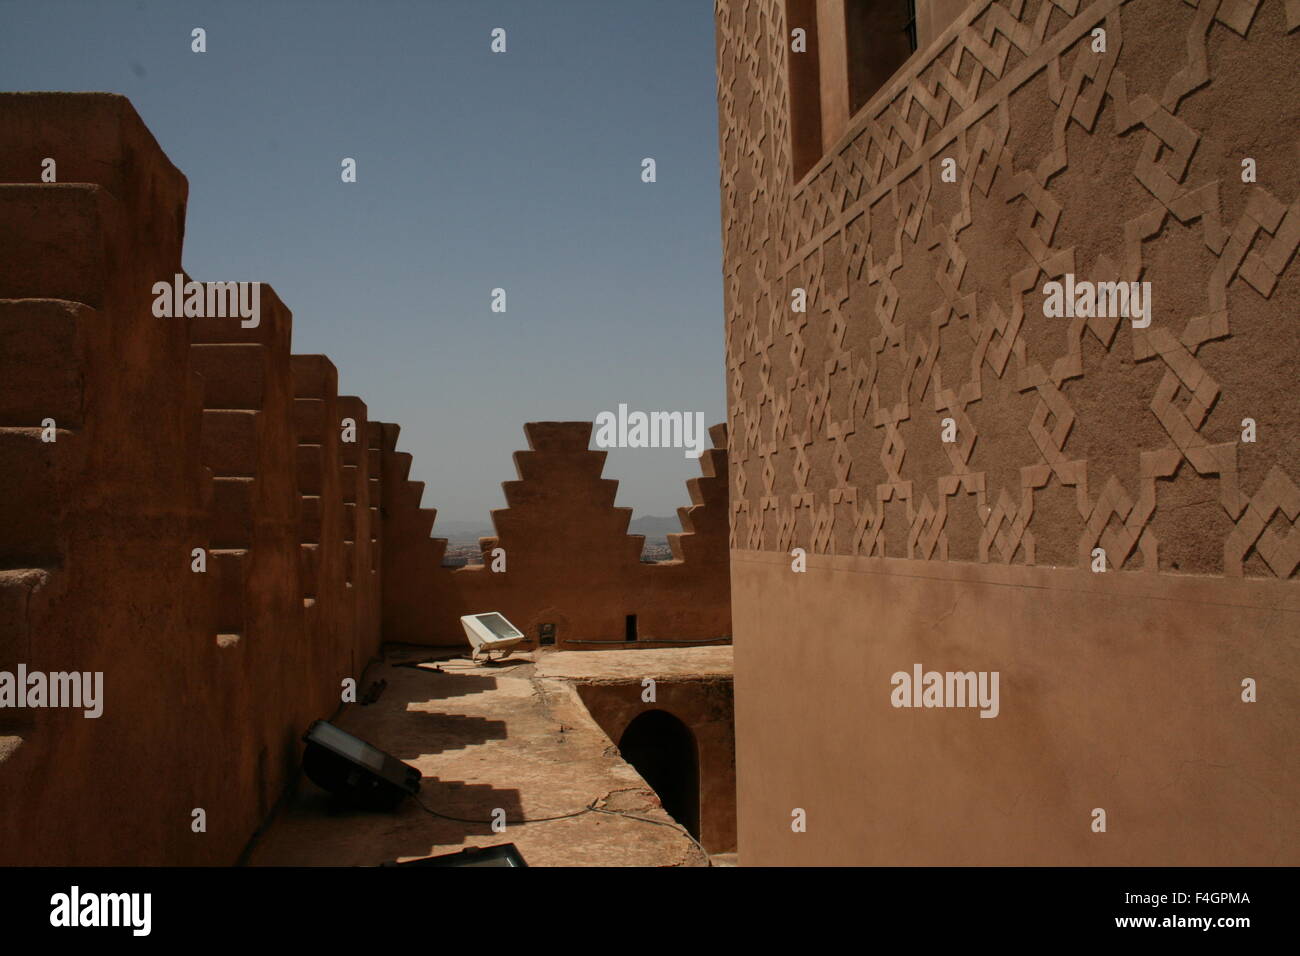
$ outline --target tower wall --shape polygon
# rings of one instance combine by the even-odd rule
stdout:
[[[1300,231],[1293,134],[1300,109],[1295,5],[1251,0],[989,0],[919,3],[920,47],[849,117],[836,116],[861,41],[842,19],[862,2],[718,0],[716,8],[727,353],[740,863],[1253,864],[1297,862],[1296,834],[1287,821],[1299,789],[1290,740],[1297,717],[1300,424],[1293,399],[1300,340],[1289,331],[1300,300],[1294,258]],[[1001,712],[990,720],[967,708],[893,707],[894,675],[920,663],[926,672],[1000,672]],[[1150,282],[1151,317],[1045,315],[1048,281]],[[798,26],[823,38],[817,70],[790,47]],[[1258,702],[1243,701],[1245,680],[1258,682]],[[1242,181],[1245,158],[1259,169],[1257,181]],[[806,572],[793,570],[796,547],[807,552]],[[1257,441],[1242,441],[1246,418],[1256,424]]]

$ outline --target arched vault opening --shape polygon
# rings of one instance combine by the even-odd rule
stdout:
[[[650,710],[640,714],[628,724],[619,741],[619,749],[624,759],[634,767],[658,795],[667,813],[684,826],[698,841],[700,834],[699,761],[697,744],[689,727],[676,717],[664,710]]]

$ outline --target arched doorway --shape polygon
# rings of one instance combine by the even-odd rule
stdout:
[[[699,776],[698,753],[694,736],[688,727],[676,717],[662,710],[651,710],[639,714],[624,730],[618,745],[623,758],[635,768],[659,796],[666,812],[699,840]]]

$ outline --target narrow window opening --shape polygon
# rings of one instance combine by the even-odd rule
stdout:
[[[794,181],[799,181],[822,156],[822,132],[819,53],[816,0],[787,0],[785,41],[788,69],[792,172]],[[803,50],[796,53],[793,32],[797,29],[803,31]]]
[[[794,182],[800,181],[842,137],[853,117],[886,85],[919,47],[917,0],[786,0],[786,51],[788,70],[791,163]]]
[[[888,83],[917,48],[918,42],[915,0],[847,0],[845,7],[849,87],[849,115],[855,114]]]
[[[625,630],[625,641],[629,642],[633,642],[637,640],[637,615],[633,614],[626,615]]]

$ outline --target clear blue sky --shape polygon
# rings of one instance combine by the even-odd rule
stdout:
[[[184,265],[197,280],[267,280],[294,312],[294,351],[329,354],[340,370],[340,393],[361,395],[373,417],[402,424],[400,448],[415,455],[413,477],[427,482],[424,503],[452,520],[478,520],[505,503],[499,482],[516,478],[511,454],[526,445],[521,425],[528,420],[588,420],[625,402],[631,409],[702,411],[709,426],[724,419],[725,386],[712,4],[704,0],[458,0],[335,2],[15,2],[0,0],[0,90],[106,90],[126,95],[191,185]],[[621,481],[618,503],[644,514],[667,514],[690,501],[683,481],[700,470],[678,450],[611,450],[604,473]],[[490,30],[507,29],[508,53],[489,52]],[[489,311],[492,288],[507,289],[508,313]],[[358,160],[358,183],[339,180],[344,156]],[[208,53],[191,53],[191,29],[207,30]],[[658,182],[642,184],[640,162],[656,159]]]

